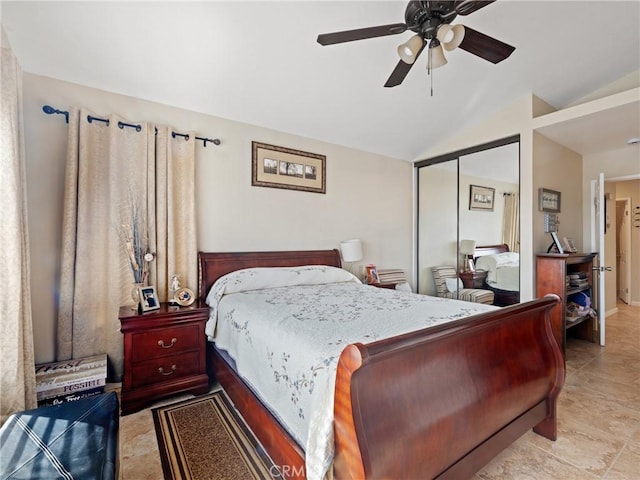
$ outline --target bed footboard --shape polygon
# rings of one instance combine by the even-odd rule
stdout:
[[[341,355],[336,379],[335,414],[336,454],[334,468],[336,478],[468,478],[530,428],[553,441],[556,437],[556,401],[565,379],[564,359],[551,330],[549,311],[559,300],[555,295],[428,329],[373,343],[349,345]]]

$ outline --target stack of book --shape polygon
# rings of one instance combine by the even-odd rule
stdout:
[[[378,274],[380,284],[391,284],[406,283],[406,276],[402,269],[379,269]]]
[[[60,404],[103,393],[107,375],[107,358],[105,354],[73,360],[36,365],[36,390],[38,407]]]
[[[574,272],[576,273],[571,273],[567,275],[567,279],[569,287],[574,288],[580,288],[585,287],[589,285],[587,276],[587,272]]]

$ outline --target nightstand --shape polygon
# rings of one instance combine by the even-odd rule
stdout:
[[[460,272],[459,276],[462,281],[465,288],[473,288],[480,289],[484,288],[484,286],[487,274],[486,270],[477,270],[473,272]]]
[[[209,306],[198,301],[191,306],[185,307],[172,306],[167,303],[162,303],[160,309],[139,314],[130,307],[121,307],[119,314],[124,343],[124,373],[121,392],[121,406],[123,415],[132,413],[161,398],[179,393],[205,394],[209,389],[209,381],[206,370],[206,338],[204,330],[209,314]]]

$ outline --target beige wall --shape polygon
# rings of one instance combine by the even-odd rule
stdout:
[[[254,126],[30,74],[24,74],[24,106],[29,222],[31,245],[34,336],[37,363],[54,360],[57,283],[59,268],[64,162],[67,128],[63,117],[44,115],[41,106],[48,104],[60,109],[76,106],[86,107],[98,114],[116,113],[133,121],[152,121],[170,125],[180,132],[193,131],[199,135],[223,140],[220,146],[196,147],[198,249],[209,251],[224,251],[338,248],[340,240],[359,237],[363,243],[364,263],[373,263],[381,267],[400,267],[412,275],[412,165],[407,162]],[[251,186],[251,140],[327,155],[327,184],[326,195]]]
[[[534,133],[533,142],[534,149],[533,188],[535,199],[535,209],[533,215],[533,244],[535,252],[545,252],[552,241],[549,233],[544,233],[544,213],[538,209],[538,188],[544,188],[561,192],[561,210],[558,216],[560,222],[558,230],[558,237],[572,237],[579,251],[584,251],[582,239],[582,207],[583,203],[581,182],[582,174],[582,156],[537,133]]]

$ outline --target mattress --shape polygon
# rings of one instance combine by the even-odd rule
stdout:
[[[333,459],[333,400],[336,368],[341,352],[347,344],[357,342],[367,343],[491,310],[497,307],[364,286],[348,272],[332,267],[295,267],[272,269],[246,269],[227,275],[214,284],[207,298],[211,307],[211,317],[207,323],[207,333],[219,349],[225,350],[234,361],[239,374],[305,450],[307,479],[323,478]]]
[[[476,269],[487,271],[487,276],[486,283],[494,289],[512,291],[519,291],[520,287],[520,277],[519,254],[514,252],[505,252],[503,253],[482,256],[476,259],[475,265]]]

